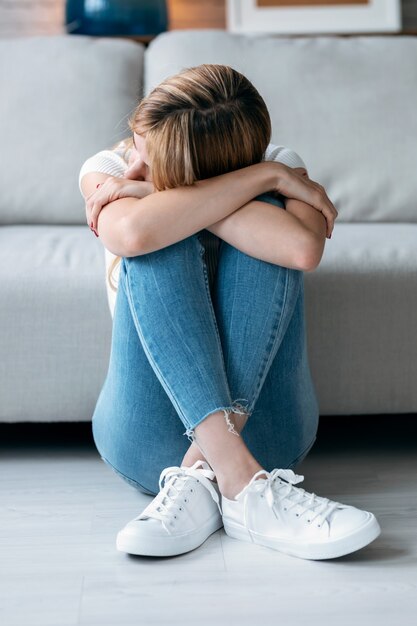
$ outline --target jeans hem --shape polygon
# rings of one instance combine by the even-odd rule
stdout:
[[[211,410],[202,417],[192,426],[186,429],[184,433],[192,443],[195,441],[195,436],[194,429],[208,417],[212,414],[216,412],[223,411],[225,420],[228,427],[228,431],[240,437],[240,433],[235,430],[235,424],[231,421],[230,416],[233,413],[245,415],[249,416],[249,412],[243,405],[238,402],[238,400],[245,400],[240,398],[233,401],[231,405],[225,406],[221,406]]]

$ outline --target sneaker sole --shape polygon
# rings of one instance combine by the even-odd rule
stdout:
[[[323,543],[295,543],[291,541],[268,537],[249,530],[245,527],[234,522],[228,521],[223,518],[224,529],[227,535],[233,538],[268,547],[292,556],[305,559],[315,560],[330,559],[339,557],[356,551],[366,546],[378,537],[381,533],[381,529],[376,518],[372,513],[368,513],[369,517],[367,521],[353,534]]]
[[[169,535],[158,537],[140,536],[140,535],[122,530],[117,534],[116,543],[116,547],[119,551],[135,555],[162,557],[179,555],[190,551],[202,545],[209,536],[224,526],[220,516],[216,515],[211,518],[201,527],[190,533],[179,535]]]

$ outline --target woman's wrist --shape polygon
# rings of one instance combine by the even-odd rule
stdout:
[[[153,193],[155,189],[153,183],[150,181],[139,181],[132,179],[120,179],[121,191],[119,197],[133,197],[139,199],[141,199]]]
[[[259,165],[263,166],[263,190],[259,193],[270,193],[276,196],[282,195],[280,190],[285,179],[286,171],[286,166],[282,163],[271,161],[264,161]]]
[[[150,181],[140,181],[142,184],[144,191],[144,192],[142,197],[146,197],[146,196],[151,194],[154,193],[155,189],[153,183]]]

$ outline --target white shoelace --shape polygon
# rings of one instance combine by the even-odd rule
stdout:
[[[168,530],[166,523],[179,512],[181,511],[181,500],[180,495],[188,478],[193,477],[203,485],[207,489],[219,508],[220,514],[222,513],[219,500],[219,496],[211,481],[215,476],[213,470],[203,468],[203,461],[196,461],[192,467],[183,467],[173,466],[165,468],[161,473],[159,481],[159,487],[160,491],[144,510],[135,520],[150,518],[159,520],[163,523],[164,527]]]
[[[271,473],[264,470],[258,471],[249,482],[236,497],[238,501],[248,492],[259,492],[265,497],[268,505],[272,508],[277,499],[280,501],[286,500],[286,509],[290,510],[298,505],[299,509],[296,515],[300,517],[306,513],[310,513],[307,521],[312,522],[320,516],[323,524],[326,519],[329,521],[330,515],[340,504],[323,497],[317,496],[316,494],[307,492],[301,488],[293,487],[304,480],[304,476],[295,474],[292,470],[275,468]],[[257,477],[263,474],[267,476],[266,480],[258,480]]]

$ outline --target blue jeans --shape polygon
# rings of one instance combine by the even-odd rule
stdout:
[[[305,329],[303,272],[266,262],[247,255],[221,240],[215,279],[209,284],[201,232],[149,254],[122,259],[114,315],[109,368],[92,417],[94,441],[102,459],[123,479],[144,493],[154,495],[159,491],[158,482],[160,473],[166,466],[179,465],[190,444],[189,437],[197,425],[211,413],[224,409],[238,408],[249,416],[241,435],[252,454],[265,469],[295,467],[307,454],[315,441],[319,416],[319,408],[309,369]],[[258,199],[282,205],[270,196],[263,194]]]

